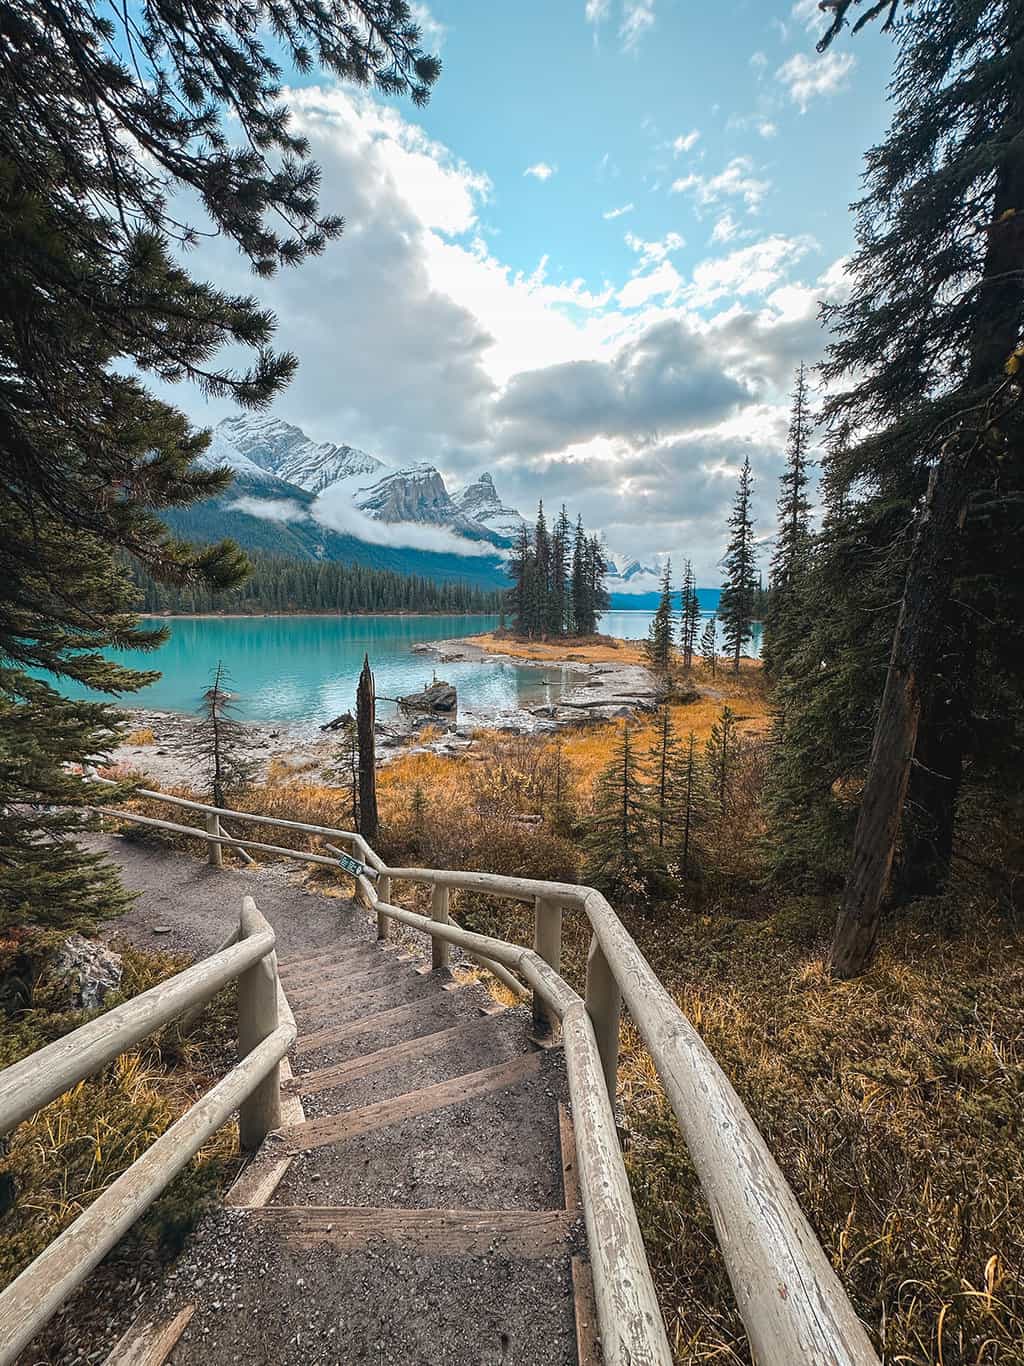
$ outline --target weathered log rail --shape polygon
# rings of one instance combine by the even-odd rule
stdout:
[[[615,1117],[620,1010],[625,1004],[654,1062],[710,1206],[718,1240],[755,1359],[763,1366],[878,1366],[878,1358],[831,1265],[754,1122],[707,1047],[658,978],[606,899],[590,887],[475,872],[388,867],[358,833],[222,809],[144,789],[137,795],[202,812],[209,828],[199,829],[115,809],[109,815],[190,835],[219,850],[225,845],[256,849],[312,863],[339,865],[339,858],[224,836],[219,819],[298,830],[340,842],[355,852],[369,875],[355,875],[358,897],[377,917],[378,938],[386,938],[391,920],[428,934],[434,968],[445,966],[453,943],[523,996],[532,995],[536,1028],[546,1034],[560,1024],[574,1116],[578,1166],[606,1366],[669,1366],[672,1360],[619,1147]],[[533,948],[466,931],[449,919],[450,892],[457,888],[534,905],[535,928]],[[562,916],[568,910],[586,915],[592,930],[584,1000],[560,975]],[[431,915],[425,916],[396,905],[391,896],[398,881],[431,888]],[[66,1233],[0,1297],[0,1316],[6,1309],[5,1299],[67,1237]],[[10,1070],[0,1076],[0,1133],[9,1127],[4,1102]],[[17,1065],[23,1069],[75,1038],[73,1034]],[[199,965],[201,969],[246,946],[244,941]],[[0,1331],[0,1364],[8,1361],[7,1340]],[[65,1063],[59,1075],[66,1080],[74,1069]],[[10,1111],[22,1118],[34,1105]],[[50,1085],[36,1094],[57,1095]]]
[[[135,1161],[0,1294],[0,1364],[12,1363],[66,1299],[137,1220],[210,1137],[237,1111],[241,1146],[254,1151],[270,1131],[280,1126],[280,1064],[296,1039],[296,1025],[278,978],[274,931],[248,896],[232,943],[184,971],[116,1007],[0,1072],[0,1136],[164,1025],[206,1003],[229,982],[238,980],[239,1062]]]

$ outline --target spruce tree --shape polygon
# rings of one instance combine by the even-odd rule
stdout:
[[[355,718],[347,712],[341,725],[339,743],[333,751],[325,775],[331,781],[345,787],[349,802],[349,829],[359,832],[359,759],[358,736]]]
[[[596,783],[591,813],[584,819],[581,841],[585,856],[585,878],[611,898],[634,901],[646,891],[650,866],[650,802],[645,786],[645,774],[629,723],[620,732],[610,760]]]
[[[551,540],[549,572],[550,591],[547,618],[547,630],[550,635],[560,637],[566,633],[567,623],[571,614],[570,603],[570,586],[569,559],[572,530],[567,511],[564,504],[556,521]]]
[[[512,581],[508,601],[516,632],[525,636],[529,634],[529,613],[530,609],[532,550],[529,531],[524,521],[520,527],[519,534],[509,562],[509,575]]]
[[[675,758],[670,775],[672,789],[674,818],[673,845],[679,861],[679,872],[683,878],[691,877],[695,870],[699,835],[707,817],[707,794],[704,768],[698,755],[696,731],[691,730]]]
[[[697,645],[697,636],[701,614],[695,579],[691,562],[688,558],[685,562],[681,589],[680,612],[680,643],[684,670],[689,671],[692,667]]]
[[[720,815],[725,815],[729,809],[731,789],[737,756],[736,714],[726,704],[713,726],[705,746],[705,766],[709,787]]]
[[[587,540],[581,514],[577,519],[573,543],[570,598],[571,596],[572,633],[580,636],[588,634],[591,628],[587,567]]]
[[[668,559],[663,569],[658,606],[651,621],[644,647],[646,657],[652,668],[667,678],[670,674],[672,658],[673,619],[671,579],[671,560]]]
[[[733,510],[729,519],[730,539],[722,564],[725,571],[725,582],[720,596],[719,613],[723,628],[726,653],[732,657],[733,672],[738,673],[743,648],[752,633],[754,601],[757,583],[755,575],[755,552],[751,512],[752,480],[750,462],[747,456],[741,471]]]
[[[655,743],[648,756],[648,770],[651,776],[651,818],[655,842],[659,850],[663,851],[672,831],[676,798],[675,784],[679,755],[679,745],[672,721],[670,708],[666,705],[660,709]]]
[[[240,581],[245,560],[230,542],[196,551],[169,535],[159,516],[224,491],[231,472],[196,466],[209,438],[143,388],[147,375],[162,383],[189,379],[209,395],[264,407],[291,377],[296,358],[271,351],[274,316],[256,301],[192,279],[181,261],[203,231],[232,241],[260,279],[319,252],[341,230],[341,220],[318,206],[319,172],[280,101],[279,55],[308,71],[314,61],[344,79],[425,100],[440,64],[423,54],[408,4],[304,6],[285,0],[273,12],[272,57],[261,16],[249,8],[203,3],[187,9],[165,0],[130,9],[77,0],[47,7],[6,5],[0,90],[0,219],[4,242],[0,302],[0,525],[0,913],[13,917],[45,885],[49,919],[89,917],[119,902],[113,873],[74,851],[73,833],[91,822],[84,809],[99,794],[61,763],[91,765],[109,750],[118,715],[109,705],[63,701],[55,687],[31,679],[31,668],[117,696],[148,681],[102,654],[107,647],[153,649],[163,633],[139,630],[133,611],[137,601],[120,556],[127,553],[163,583],[223,587]],[[256,359],[240,371],[214,362],[222,344]],[[198,221],[182,221],[188,205],[197,206]]]
[[[717,663],[717,617],[713,616],[705,623],[700,640],[700,653],[705,668],[710,670],[713,677],[716,673]]]
[[[257,766],[248,752],[250,737],[246,727],[237,719],[237,699],[229,690],[230,678],[222,663],[218,662],[213,672],[210,687],[204,692],[200,707],[200,719],[188,737],[186,747],[192,763],[200,771],[205,792],[212,800],[213,805],[224,808],[230,805],[230,800],[253,783]]]
[[[811,547],[810,506],[807,494],[811,421],[805,365],[801,364],[797,371],[786,456],[786,466],[780,478],[775,546],[770,569],[770,594],[762,648],[762,663],[768,677],[777,678],[785,671],[803,633],[804,615],[800,610],[810,564]]]
[[[830,515],[814,550],[813,608],[833,625],[833,639],[807,641],[797,666],[814,685],[788,692],[786,734],[779,755],[787,797],[772,821],[776,849],[836,826],[835,792],[861,792],[859,807],[846,803],[839,854],[846,855],[851,813],[859,822],[833,967],[841,976],[860,972],[874,950],[890,868],[897,857],[896,891],[913,896],[941,890],[950,868],[963,775],[1002,783],[1008,755],[1020,756],[1012,682],[1018,668],[1022,565],[1020,415],[1014,408],[1012,370],[1024,320],[1020,225],[1024,172],[1018,150],[1024,131],[1024,14],[1016,0],[981,0],[972,5],[925,0],[906,9],[896,30],[893,122],[883,141],[868,153],[865,198],[856,206],[858,249],[849,266],[850,297],[825,312],[834,336],[823,374],[832,395],[823,408],[829,440],[823,466],[823,490]],[[859,7],[839,0],[825,46]],[[895,7],[862,7],[860,24]]]

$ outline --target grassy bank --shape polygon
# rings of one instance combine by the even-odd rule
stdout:
[[[886,929],[884,949],[870,973],[854,983],[832,983],[824,972],[824,954],[836,906],[827,899],[783,894],[764,881],[760,795],[770,716],[759,669],[749,666],[738,675],[695,673],[698,700],[671,704],[677,731],[705,739],[727,700],[747,741],[742,793],[727,824],[708,832],[703,878],[678,884],[664,901],[619,908],[646,955],[709,1045],[761,1128],[887,1362],[925,1366],[1022,1366],[1024,1362],[1024,1209],[1018,1195],[1024,1184],[1024,963],[1020,933],[968,862],[945,897],[907,907]],[[406,754],[379,774],[383,854],[393,861],[572,879],[581,873],[580,823],[622,723],[570,730],[554,738],[483,735],[465,755]],[[634,1194],[678,1363],[750,1361],[745,1341],[694,1172],[649,1061],[628,1023],[624,1027],[620,1086]],[[279,763],[266,786],[247,795],[244,803],[265,814],[345,826],[350,818],[347,795],[312,769],[298,773]],[[452,900],[455,916],[469,926],[529,943],[532,927],[529,909],[458,893]],[[587,937],[584,925],[566,919],[565,974],[582,986]],[[992,865],[1013,863],[989,819],[966,835]],[[633,727],[641,750],[654,745],[655,721],[649,717]],[[426,909],[422,891],[398,889],[404,903]]]

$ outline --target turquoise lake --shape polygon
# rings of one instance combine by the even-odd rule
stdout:
[[[582,674],[570,666],[522,666],[499,660],[437,664],[433,656],[411,653],[417,643],[460,637],[494,629],[498,618],[482,615],[406,617],[377,616],[349,617],[298,616],[247,618],[172,618],[158,621],[169,629],[170,638],[156,653],[120,652],[114,657],[135,668],[161,671],[160,680],[123,700],[127,706],[193,713],[216,665],[221,660],[229,672],[241,720],[283,722],[308,730],[353,707],[357,679],[365,653],[371,658],[378,695],[393,697],[420,689],[431,680],[434,669],[459,689],[459,717],[469,723],[484,714],[490,717],[558,700],[563,690],[579,681]],[[626,639],[645,638],[652,613],[644,611],[614,611],[601,618],[600,631]],[[377,708],[384,717],[395,708],[382,700]],[[748,651],[755,654],[760,644],[760,627]],[[85,695],[85,690],[67,684],[70,695]]]

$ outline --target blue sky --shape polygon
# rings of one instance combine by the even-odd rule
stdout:
[[[394,465],[430,460],[454,487],[489,469],[506,501],[531,516],[538,497],[580,511],[614,549],[647,559],[693,557],[701,583],[714,584],[737,469],[747,454],[754,465],[760,533],[767,558],[794,364],[820,360],[825,340],[816,319],[819,299],[842,298],[863,152],[884,133],[892,45],[872,28],[819,56],[813,47],[822,19],[814,0],[489,0],[437,0],[420,7],[427,39],[445,62],[440,81],[424,110],[310,77],[289,92],[289,104],[323,168],[323,205],[346,216],[346,232],[321,258],[255,286],[223,243],[204,247],[200,262],[223,283],[257,291],[280,317],[278,343],[299,353],[300,373],[274,410],[315,437],[359,445]],[[184,404],[199,422],[214,422],[228,410],[188,395]]]

